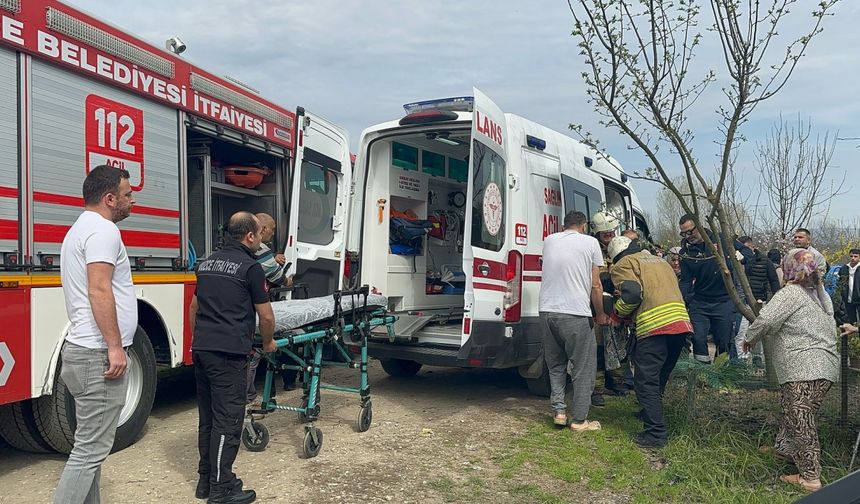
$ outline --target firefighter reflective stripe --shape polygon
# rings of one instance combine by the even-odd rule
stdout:
[[[689,316],[683,303],[674,302],[665,304],[639,314],[636,318],[636,329],[638,335],[646,334],[660,327],[672,324],[676,322],[683,321],[689,322]]]
[[[630,316],[639,306],[639,304],[629,304],[620,299],[618,299],[615,305],[615,310],[617,315],[625,318]]]

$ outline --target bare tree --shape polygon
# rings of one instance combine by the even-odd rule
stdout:
[[[845,175],[839,180],[828,179],[828,170],[836,145],[836,137],[827,133],[813,137],[811,121],[798,117],[795,127],[780,117],[765,140],[757,145],[757,167],[767,208],[772,225],[784,238],[799,227],[809,227],[812,220],[818,218],[826,219],[832,199],[842,194],[845,181]]]
[[[625,134],[636,148],[642,151],[652,165],[643,176],[662,184],[678,199],[685,212],[694,215],[697,226],[707,225],[722,236],[731,234],[732,228],[723,198],[737,143],[742,139],[740,130],[758,105],[777,94],[786,84],[812,39],[822,31],[822,21],[839,0],[820,0],[812,14],[811,29],[781,47],[778,29],[797,0],[701,0],[666,1],[656,0],[567,0],[575,22],[573,32],[588,69],[582,74],[590,100],[601,117],[600,124]],[[694,133],[687,124],[688,113],[718,76],[713,68],[697,78],[691,74],[696,51],[704,36],[699,27],[700,19],[707,19],[707,32],[714,35],[721,50],[721,62],[728,83],[720,89],[726,102],[717,108],[720,136],[717,175],[709,179],[692,147]],[[734,270],[743,271],[734,255],[721,253],[715,240],[703,233],[706,245],[719,263],[723,280],[735,305],[751,321],[757,314],[743,303],[734,285],[726,257],[733,263]],[[689,199],[672,179],[667,166],[681,166],[690,192]],[[572,125],[592,147],[599,144],[593,137]],[[753,298],[745,275],[739,275],[747,298]],[[667,165],[663,147],[675,161]],[[702,13],[702,4],[709,6],[710,16]]]

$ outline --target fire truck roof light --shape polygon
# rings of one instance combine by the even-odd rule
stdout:
[[[20,11],[20,0],[0,0],[0,8],[9,12],[16,14]]]
[[[255,100],[218,83],[213,81],[202,75],[192,72],[191,75],[191,89],[202,92],[210,96],[223,101],[247,111],[283,127],[288,128],[293,128],[293,122],[291,118]]]
[[[47,27],[53,30],[90,45],[95,48],[134,64],[138,65],[168,78],[173,78],[175,74],[175,66],[173,62],[143,48],[139,47],[105,31],[88,24],[66,13],[49,6],[47,10]]]
[[[527,146],[539,150],[543,151],[546,147],[546,141],[542,139],[535,137],[531,135],[527,135],[526,140],[527,138]]]
[[[441,110],[467,112],[473,112],[474,98],[470,96],[463,96],[461,97],[456,97],[428,100],[404,104],[403,107],[407,114],[429,110]]]

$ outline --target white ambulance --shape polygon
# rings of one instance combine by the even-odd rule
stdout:
[[[350,259],[350,285],[367,284],[388,297],[391,311],[399,316],[393,334],[375,334],[370,350],[391,376],[406,376],[416,373],[423,364],[432,365],[500,368],[517,367],[535,392],[545,391],[546,381],[542,363],[536,360],[541,350],[538,307],[543,239],[562,228],[564,212],[577,209],[589,216],[605,207],[624,218],[626,227],[645,226],[636,196],[623,171],[581,142],[516,115],[503,113],[488,97],[475,88],[474,96],[408,104],[403,118],[374,126],[362,133],[353,176],[353,192],[347,248]]]

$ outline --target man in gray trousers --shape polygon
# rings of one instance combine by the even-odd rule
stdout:
[[[128,217],[135,202],[129,182],[129,171],[103,165],[92,169],[83,183],[83,195],[86,208],[65,236],[61,250],[61,277],[67,314],[71,324],[61,355],[62,364],[60,376],[75,400],[76,427],[74,445],[55,492],[54,502],[58,504],[100,503],[99,489],[101,466],[113,446],[119,417],[126,400],[127,348],[132,345],[138,322],[137,300],[132,281],[129,259],[116,223]]]
[[[568,425],[565,391],[568,363],[572,363],[573,399],[571,429],[578,432],[601,430],[600,422],[587,420],[596,372],[596,342],[592,328],[592,305],[598,325],[609,325],[609,320],[603,309],[603,291],[599,276],[599,268],[604,265],[603,256],[598,240],[586,233],[587,217],[582,212],[574,211],[566,215],[564,221],[564,231],[548,236],[544,242],[543,253],[542,280],[539,298],[539,309],[544,331],[543,340],[545,361],[548,369],[551,389],[550,399],[556,425]]]

